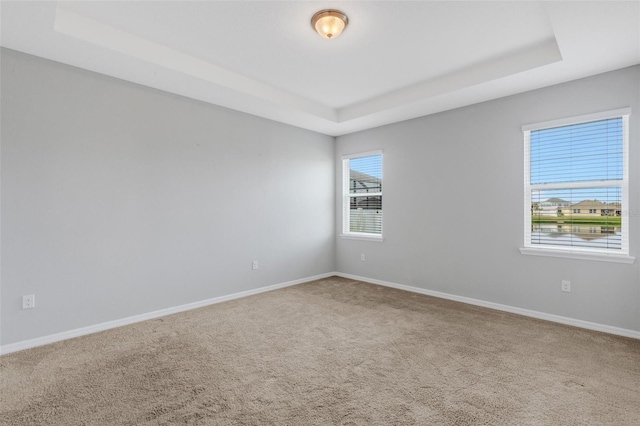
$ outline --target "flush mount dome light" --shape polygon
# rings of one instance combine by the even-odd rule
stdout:
[[[311,20],[311,24],[320,36],[329,39],[338,37],[346,27],[348,23],[348,18],[342,11],[331,9],[325,9],[314,14]]]

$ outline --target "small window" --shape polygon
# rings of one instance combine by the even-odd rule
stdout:
[[[525,246],[523,253],[532,254],[526,248],[549,249],[562,251],[628,255],[628,224],[625,217],[616,213],[628,210],[628,128],[630,109],[615,111],[523,127],[525,143]],[[557,209],[538,208],[550,202],[565,206]]]
[[[343,157],[343,236],[349,236],[378,239],[382,238],[382,153],[378,151],[370,153],[365,153]]]

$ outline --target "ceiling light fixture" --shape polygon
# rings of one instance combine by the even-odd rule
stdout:
[[[319,35],[325,38],[330,39],[338,37],[346,27],[348,23],[348,17],[341,11],[333,9],[325,9],[314,14],[311,20],[312,25]]]

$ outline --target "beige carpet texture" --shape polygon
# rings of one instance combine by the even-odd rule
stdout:
[[[640,425],[640,341],[576,328],[360,282],[332,277],[44,346],[0,357],[0,425],[456,425]]]

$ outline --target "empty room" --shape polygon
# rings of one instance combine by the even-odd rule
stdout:
[[[640,425],[640,128],[640,1],[7,1],[0,1],[0,425]]]

